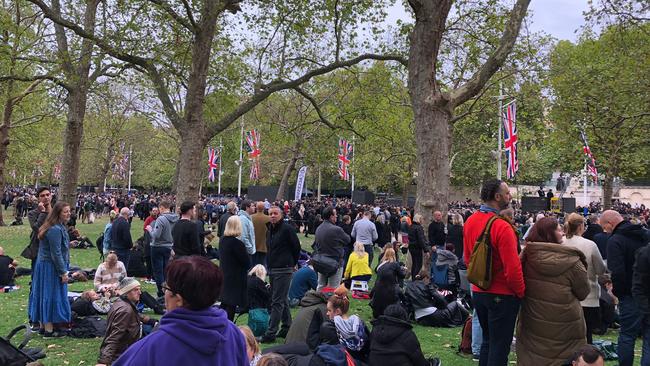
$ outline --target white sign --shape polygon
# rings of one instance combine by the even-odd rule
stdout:
[[[302,193],[306,175],[307,167],[308,166],[304,166],[299,170],[296,183],[295,196],[294,200],[297,201],[301,200]]]

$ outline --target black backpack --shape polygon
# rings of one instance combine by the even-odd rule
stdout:
[[[32,362],[45,357],[45,354],[41,348],[27,348],[25,347],[31,338],[32,332],[27,325],[21,325],[10,332],[6,338],[0,337],[0,365],[13,366],[23,366],[30,362]],[[19,332],[24,329],[26,331],[22,342],[18,346],[14,346],[11,342],[11,339]]]
[[[103,263],[104,260],[103,247],[104,233],[102,232],[100,236],[98,238],[95,243],[100,255],[100,259]]]

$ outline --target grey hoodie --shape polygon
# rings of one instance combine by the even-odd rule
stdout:
[[[151,235],[152,239],[151,246],[163,247],[167,247],[171,248],[173,246],[172,229],[174,225],[178,220],[179,218],[177,214],[169,212],[167,212],[160,215],[155,221]]]

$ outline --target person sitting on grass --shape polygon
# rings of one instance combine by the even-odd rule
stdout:
[[[118,288],[119,298],[112,306],[108,314],[106,334],[100,346],[100,355],[98,359],[98,365],[111,365],[118,359],[123,352],[143,336],[143,323],[147,323],[151,320],[146,316],[142,316],[137,312],[135,304],[140,300],[141,290],[141,286],[139,282],[133,278],[126,277],[121,281]]]
[[[101,293],[106,293],[112,296],[116,295],[115,290],[119,284],[120,281],[127,276],[127,272],[124,263],[118,260],[116,253],[111,251],[106,257],[105,261],[99,265],[95,273],[94,281],[95,289]]]
[[[270,285],[265,282],[267,271],[263,265],[257,264],[248,272],[247,291],[247,302],[249,307],[248,326],[255,336],[260,336],[264,334],[268,328],[268,324],[270,316],[268,310],[271,304],[271,296]]]
[[[592,345],[584,345],[577,350],[574,354],[570,361],[562,366],[605,366],[604,354],[597,348]]]
[[[405,294],[407,301],[412,307],[414,313],[414,317],[417,323],[424,326],[439,327],[453,327],[463,325],[469,314],[468,310],[463,307],[458,301],[447,302],[444,296],[439,293],[435,285],[430,283],[429,276],[425,270],[421,270],[415,279],[406,285]]]
[[[389,305],[401,302],[403,299],[403,294],[398,284],[402,282],[406,274],[406,268],[395,261],[395,251],[391,248],[386,248],[384,257],[377,270],[377,280],[370,294],[371,300],[369,304],[373,311],[373,317],[377,318],[382,315],[386,307]]]
[[[5,255],[4,250],[1,246],[0,248],[0,287],[9,286],[14,286],[15,284],[14,280],[15,276],[16,268],[18,266],[18,262],[12,258]]]
[[[372,341],[370,346],[369,361],[369,365],[396,365],[431,366],[439,366],[441,361],[437,358],[426,360],[423,354],[417,337],[408,321],[408,315],[401,305],[394,304],[387,307],[384,314],[377,319],[372,321],[373,327],[370,337]]]
[[[250,363],[250,366],[256,366],[259,361],[261,357],[261,352],[259,344],[256,339],[256,338],[251,329],[247,326],[239,326],[240,331],[241,331],[245,338],[248,359]]]
[[[334,324],[339,339],[339,343],[344,346],[353,358],[363,362],[367,361],[370,343],[369,336],[369,330],[361,319],[356,315],[348,315],[350,304],[346,287],[342,285],[335,290],[333,295],[329,299],[327,305],[327,316]]]
[[[368,262],[369,256],[364,247],[363,243],[357,242],[354,245],[354,252],[350,254],[344,273],[344,280],[346,287],[350,288],[351,282],[355,280],[368,282],[373,274]]]
[[[312,265],[308,264],[292,274],[290,287],[288,295],[289,299],[289,303],[291,307],[297,307],[301,302],[301,300],[309,290],[316,290],[317,286],[317,274],[314,270]]]

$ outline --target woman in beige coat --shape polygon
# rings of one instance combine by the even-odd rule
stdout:
[[[577,213],[571,213],[565,221],[565,231],[566,237],[562,244],[578,249],[585,255],[587,266],[587,271],[590,288],[587,298],[581,301],[586,325],[586,333],[587,343],[592,344],[592,333],[594,329],[600,327],[600,313],[599,309],[600,287],[598,281],[598,277],[606,272],[606,266],[596,244],[592,241],[581,237],[585,230],[585,218],[581,215]]]
[[[527,238],[527,244],[521,256],[526,289],[519,315],[516,333],[516,349],[518,365],[542,365],[546,366],[561,365],[569,358],[575,350],[586,344],[586,328],[580,301],[586,298],[590,291],[587,275],[585,256],[580,250],[562,245],[562,229],[554,218],[547,217],[537,221]]]

